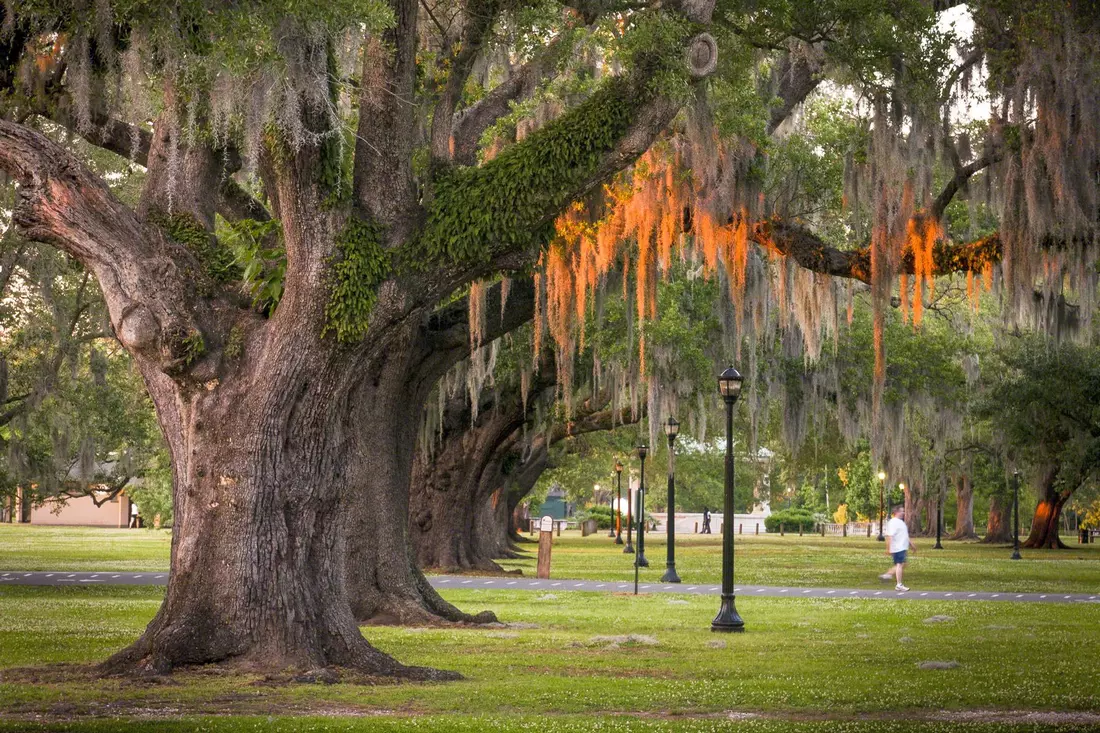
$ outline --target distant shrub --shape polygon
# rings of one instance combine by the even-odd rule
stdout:
[[[774,513],[765,518],[765,527],[769,533],[779,533],[781,524],[788,531],[797,532],[800,525],[804,532],[813,530],[816,522],[814,514],[808,510],[795,508],[782,510]]]

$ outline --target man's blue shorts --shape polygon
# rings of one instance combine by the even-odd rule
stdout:
[[[903,551],[893,552],[892,554],[894,564],[902,564],[906,563],[907,555],[907,550],[901,550]]]

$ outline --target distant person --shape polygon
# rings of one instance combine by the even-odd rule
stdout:
[[[887,581],[894,579],[896,583],[895,587],[896,591],[909,591],[908,587],[903,584],[903,571],[907,558],[908,551],[916,549],[911,543],[907,526],[904,520],[905,509],[903,505],[897,505],[892,511],[892,515],[885,529],[887,544],[886,554],[892,557],[894,565],[890,570],[879,576],[882,580]]]
[[[139,509],[135,503],[131,502],[130,505],[130,518],[128,528],[139,528],[140,526]]]
[[[703,512],[703,517],[702,534],[711,534],[711,518],[710,513],[707,507],[704,507]]]

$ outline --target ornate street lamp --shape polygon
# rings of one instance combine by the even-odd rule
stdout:
[[[732,432],[733,426],[733,407],[740,395],[743,381],[742,375],[731,366],[720,374],[718,380],[720,393],[726,404],[726,443],[723,533],[723,559],[721,605],[718,614],[712,622],[712,632],[744,632],[744,623],[735,608],[734,585],[734,465]]]
[[[615,544],[622,545],[623,543],[621,532],[622,525],[621,506],[621,479],[623,468],[622,462],[617,460],[614,467],[617,479],[617,498],[616,502],[617,512],[617,517],[613,516],[614,522],[613,530],[615,530]]]
[[[628,490],[627,495],[628,513],[626,525],[628,533],[626,543],[623,552],[625,554],[634,554],[635,550],[632,543],[633,531],[632,496],[633,492],[628,478]]]
[[[637,447],[637,453],[641,463],[638,495],[637,536],[637,551],[635,563],[636,567],[648,567],[649,563],[644,554],[645,518],[645,492],[644,469],[645,461],[649,448],[644,444]]]
[[[666,553],[666,571],[660,581],[668,583],[680,583],[681,579],[676,572],[675,564],[675,496],[674,459],[674,442],[678,434],[679,424],[674,417],[670,416],[664,426],[668,442],[669,453],[668,466],[668,485],[666,534],[667,538]]]
[[[884,509],[884,487],[886,476],[885,472],[880,471],[877,476],[880,480],[880,499],[879,522],[879,531],[877,540],[881,542],[886,540],[883,531]]]
[[[1019,551],[1020,547],[1019,540],[1019,505],[1018,501],[1019,479],[1019,473],[1018,469],[1014,469],[1013,474],[1013,495],[1014,529],[1014,550],[1011,559],[1016,560],[1022,559]]]

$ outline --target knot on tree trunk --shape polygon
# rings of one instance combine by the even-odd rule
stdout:
[[[689,42],[686,52],[686,58],[689,74],[696,79],[706,78],[716,70],[718,59],[718,49],[717,42],[711,34],[705,32],[697,35]]]

